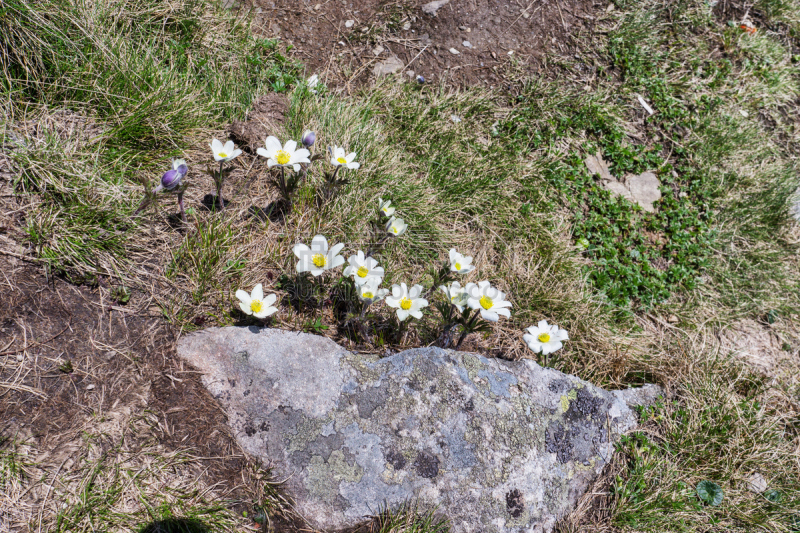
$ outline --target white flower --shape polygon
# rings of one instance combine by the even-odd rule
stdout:
[[[356,155],[355,151],[345,156],[345,151],[343,147],[338,147],[334,145],[333,147],[329,147],[329,151],[331,155],[331,164],[335,166],[343,166],[348,169],[357,169],[360,167],[360,163],[354,161]]]
[[[377,289],[382,279],[375,277],[367,278],[367,281],[357,287],[358,297],[362,302],[370,304],[383,299],[389,292],[387,289]]]
[[[386,301],[387,305],[396,308],[398,318],[401,322],[405,320],[410,316],[418,319],[422,319],[422,314],[421,309],[428,306],[428,300],[419,297],[422,293],[424,289],[421,285],[415,285],[409,290],[404,282],[399,285],[396,284],[392,286],[392,295],[386,297]]]
[[[389,221],[386,226],[386,231],[391,234],[397,237],[402,235],[407,230],[408,226],[402,218],[398,218],[392,217]]]
[[[457,252],[454,248],[449,250],[449,257],[451,265],[451,271],[461,274],[466,274],[475,269],[474,265],[471,265],[473,258],[470,256],[464,256]]]
[[[569,340],[567,331],[563,329],[559,329],[558,325],[549,325],[546,320],[541,320],[538,325],[527,328],[528,333],[522,337],[528,345],[530,349],[536,353],[542,353],[542,355],[547,355],[556,351],[562,348],[562,341]]]
[[[339,253],[343,248],[345,244],[341,243],[335,245],[329,249],[327,239],[321,235],[316,235],[312,240],[311,247],[299,243],[294,246],[293,251],[298,258],[297,269],[298,273],[309,272],[315,277],[330,269],[336,268],[345,262],[344,258]]]
[[[303,148],[296,150],[297,144],[294,140],[287,141],[283,147],[279,140],[273,136],[268,136],[265,142],[266,149],[262,148],[257,148],[257,154],[268,159],[268,167],[279,166],[291,166],[295,172],[299,172],[300,168],[300,163],[310,163],[309,157],[310,153],[307,149]]]
[[[242,150],[236,149],[233,141],[228,140],[223,147],[223,143],[215,138],[213,138],[210,146],[214,157],[215,161],[224,161],[226,162],[234,159],[242,153]]]
[[[468,283],[465,288],[468,295],[468,304],[470,308],[479,310],[483,319],[496,323],[499,319],[499,314],[510,318],[510,312],[507,308],[513,305],[505,299],[505,294],[497,289],[491,286],[488,281],[482,281],[477,284],[473,283]]]
[[[261,284],[257,284],[253,289],[251,295],[245,291],[240,289],[236,291],[236,296],[240,301],[239,305],[243,312],[248,315],[252,315],[257,318],[264,318],[273,314],[279,310],[271,305],[275,303],[277,298],[275,294],[271,294],[264,298]]]
[[[396,209],[394,207],[390,207],[392,202],[389,200],[384,200],[379,197],[379,211],[381,211],[384,216],[388,217],[392,217]]]
[[[463,312],[464,308],[468,302],[468,295],[464,286],[463,288],[458,281],[453,281],[449,287],[443,285],[439,287],[445,294],[449,302],[457,308],[459,312]]]
[[[357,286],[365,283],[372,278],[377,278],[379,283],[384,275],[384,268],[377,266],[378,262],[374,258],[365,256],[363,251],[358,251],[357,255],[352,255],[348,260],[349,265],[344,269],[343,273],[346,277],[352,275]]]

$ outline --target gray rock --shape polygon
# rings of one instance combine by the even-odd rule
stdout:
[[[449,3],[450,0],[436,0],[431,2],[427,3],[422,6],[422,11],[427,14],[431,16],[436,16],[437,11],[442,7]]]
[[[633,202],[639,204],[645,211],[652,212],[656,211],[653,203],[661,199],[660,182],[656,175],[651,172],[645,172],[639,175],[628,175],[625,180],[625,184],[629,190]]]
[[[791,206],[790,211],[797,221],[798,220],[800,223],[800,189],[799,187],[795,193],[795,197],[793,201],[792,208]]]
[[[373,69],[373,73],[376,77],[380,77],[396,73],[406,65],[396,56],[390,56],[390,57],[376,64]]]
[[[203,372],[203,383],[225,408],[233,431],[244,449],[273,466],[275,477],[283,479],[299,513],[315,528],[332,529],[353,525],[387,505],[390,509],[412,499],[449,517],[454,533],[551,531],[557,519],[569,512],[612,455],[614,437],[636,426],[636,417],[627,400],[650,401],[658,388],[609,392],[531,361],[507,362],[467,353],[430,348],[413,349],[384,358],[348,352],[325,337],[268,329],[227,327],[210,329],[180,339],[177,354]]]

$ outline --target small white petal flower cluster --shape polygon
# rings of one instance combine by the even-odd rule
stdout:
[[[242,150],[237,148],[236,149],[233,141],[229,140],[223,145],[221,141],[220,141],[213,137],[211,146],[213,156],[216,162],[227,162],[232,160],[242,154]]]

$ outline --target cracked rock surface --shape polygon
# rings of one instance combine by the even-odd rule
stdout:
[[[387,505],[393,508],[412,498],[439,511],[452,521],[452,532],[540,532],[551,531],[557,519],[569,512],[612,455],[614,438],[637,425],[633,405],[650,403],[660,392],[656,386],[611,392],[530,361],[508,362],[467,353],[431,348],[411,349],[386,358],[349,352],[325,337],[270,329],[228,327],[213,328],[182,338],[178,345],[178,354],[203,372],[203,383],[225,408],[232,428],[244,449],[274,466],[275,477],[284,479],[298,511],[317,529],[335,529],[353,525]]]

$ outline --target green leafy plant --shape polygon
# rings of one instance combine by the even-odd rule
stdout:
[[[718,506],[722,503],[724,494],[722,488],[717,484],[708,480],[704,480],[697,484],[696,490],[698,497],[707,504],[713,506]]]

